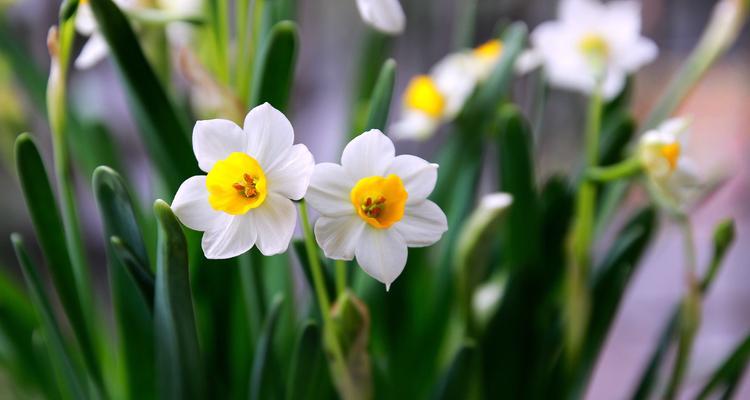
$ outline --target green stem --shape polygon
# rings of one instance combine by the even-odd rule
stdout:
[[[346,263],[342,260],[335,260],[336,280],[336,286],[338,295],[344,293],[347,287],[347,267]]]
[[[577,198],[575,223],[573,227],[567,283],[567,335],[566,342],[568,361],[576,364],[585,333],[585,329],[588,322],[589,304],[589,296],[587,287],[590,265],[590,249],[592,241],[596,201],[596,186],[594,182],[585,179],[580,182]],[[590,98],[585,135],[585,164],[587,168],[596,168],[599,157],[599,135],[601,128],[603,105],[601,90],[601,79],[599,79],[596,87]]]
[[[674,399],[679,393],[680,387],[688,367],[695,336],[700,324],[700,313],[701,287],[697,275],[697,262],[695,253],[694,236],[692,225],[687,215],[681,214],[677,219],[683,234],[687,281],[688,287],[682,306],[680,324],[680,337],[675,361],[665,396],[665,399]]]
[[[609,182],[631,177],[641,172],[642,168],[641,161],[636,157],[632,157],[621,162],[607,167],[590,167],[586,173],[586,178],[593,181],[601,183]]]
[[[336,378],[341,379],[342,391],[346,392],[354,387],[348,370],[340,343],[333,329],[333,322],[331,314],[331,303],[328,296],[318,255],[318,250],[309,220],[306,204],[304,200],[299,201],[300,216],[302,223],[306,250],[313,280],[315,294],[317,299],[323,321],[324,344],[329,348],[332,356],[332,372]]]

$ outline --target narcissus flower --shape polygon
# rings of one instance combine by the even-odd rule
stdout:
[[[656,129],[646,132],[641,138],[639,144],[638,155],[648,176],[664,194],[678,202],[686,199],[698,186],[699,181],[695,166],[690,159],[684,156],[684,138],[688,125],[687,120],[680,118],[675,118],[664,122]]]
[[[431,245],[438,241],[447,229],[447,218],[438,206],[427,198],[436,184],[438,166],[412,155],[395,156],[394,144],[380,130],[371,130],[353,139],[344,149],[340,165],[332,163],[321,163],[316,166],[306,198],[310,205],[321,214],[315,225],[316,240],[328,258],[343,260],[356,259],[365,272],[386,285],[386,290],[404,269],[407,258],[407,247],[423,247]]]
[[[193,133],[193,148],[200,168],[208,175],[194,176],[186,180],[179,188],[171,207],[180,221],[191,229],[203,231],[202,246],[205,256],[211,259],[224,259],[240,255],[255,246],[266,256],[281,253],[287,249],[296,225],[297,215],[293,200],[299,200],[305,195],[314,169],[314,160],[306,146],[301,144],[293,145],[294,133],[290,121],[279,111],[266,103],[251,110],[246,116],[243,129],[230,121],[221,119],[197,121]]]
[[[401,139],[424,140],[432,136],[440,124],[451,120],[461,111],[466,101],[473,92],[478,83],[483,82],[491,73],[498,61],[502,52],[502,43],[498,40],[492,40],[472,50],[455,53],[448,55],[434,66],[429,75],[420,75],[413,78],[408,85],[403,97],[403,109],[401,117],[391,128],[393,136]]]
[[[644,65],[654,60],[659,52],[656,46],[651,40],[640,35],[641,26],[640,5],[637,1],[621,0],[602,4],[597,0],[564,0],[560,3],[558,20],[543,23],[536,28],[531,36],[534,57],[524,56],[524,60],[536,59],[543,64],[552,85],[589,94],[594,90],[598,79],[602,78],[602,89],[604,97],[609,99],[615,96],[623,89],[627,75],[635,72]]]
[[[356,0],[358,10],[364,22],[379,31],[387,34],[394,35],[402,33],[405,27],[406,19],[402,8],[398,0]]]

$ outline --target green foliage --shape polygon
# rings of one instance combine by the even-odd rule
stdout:
[[[286,110],[289,100],[290,93],[294,79],[298,42],[298,34],[296,24],[289,21],[282,21],[273,26],[260,50],[256,63],[250,102],[251,107],[267,102],[279,110]]]

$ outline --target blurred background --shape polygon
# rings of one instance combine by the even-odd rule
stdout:
[[[737,223],[738,239],[704,304],[704,317],[693,354],[685,395],[689,395],[750,328],[750,146],[750,35],[746,30],[733,50],[714,67],[677,114],[689,116],[693,121],[687,153],[697,161],[705,178],[720,182],[717,190],[692,209],[700,264],[704,268],[710,251],[710,238],[715,222],[731,216]],[[298,0],[297,18],[301,32],[301,44],[290,115],[298,140],[310,148],[317,161],[335,161],[348,130],[350,106],[361,44],[367,34],[353,0]],[[665,220],[658,237],[625,297],[590,386],[587,397],[593,399],[625,397],[632,390],[668,316],[684,290],[681,238],[676,228]],[[149,164],[112,63],[108,59],[89,70],[72,70],[70,105],[86,120],[102,122],[112,134],[125,167],[120,169],[135,185],[141,201],[149,205],[156,195],[149,178]],[[698,39],[716,0],[651,0],[643,2],[643,32],[660,46],[660,58],[640,72],[636,81],[634,101],[636,117],[643,117]],[[43,149],[49,167],[51,163],[50,129],[0,54],[0,188],[0,238],[8,238],[11,232],[20,232],[33,239],[32,226],[12,167],[12,142],[19,132],[31,131]],[[401,0],[407,16],[407,30],[391,43],[390,53],[398,63],[396,97],[400,94],[411,76],[425,72],[452,48],[452,33],[462,0]],[[585,101],[580,95],[551,90],[537,146],[540,177],[574,168],[580,148]],[[0,15],[4,28],[0,40],[12,41],[31,54],[34,65],[46,74],[50,66],[45,40],[49,27],[57,21],[59,3],[51,0],[0,0]],[[532,28],[556,14],[557,0],[479,0],[476,44],[491,38],[499,21],[523,20]],[[78,174],[78,187],[87,249],[94,269],[99,299],[108,297],[101,226],[85,176]],[[424,143],[397,142],[397,153],[412,153],[431,159],[444,140],[444,133]],[[19,277],[9,239],[0,240],[0,267]],[[644,194],[634,189],[625,205],[632,207],[645,201]],[[516,100],[523,105],[527,86],[522,78],[515,87]],[[750,398],[750,374],[738,392],[740,398]],[[399,115],[396,99],[391,117]]]

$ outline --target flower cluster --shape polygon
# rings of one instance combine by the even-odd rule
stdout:
[[[389,287],[405,267],[408,247],[425,247],[437,242],[447,229],[446,217],[437,205],[426,199],[435,186],[438,166],[411,155],[396,156],[393,144],[382,132],[375,130],[364,133],[350,142],[342,153],[342,165],[323,163],[315,166],[313,158],[305,145],[293,145],[294,133],[291,124],[282,113],[266,103],[251,110],[246,117],[242,128],[227,120],[217,119],[197,122],[193,132],[193,148],[199,167],[208,175],[194,176],[183,182],[174,198],[172,209],[181,222],[192,229],[204,232],[202,244],[205,257],[216,259],[231,258],[246,252],[255,246],[266,256],[281,253],[287,249],[297,223],[297,213],[292,201],[304,198],[322,215],[315,225],[316,240],[328,258],[350,261],[356,256],[358,262],[366,272]]]

